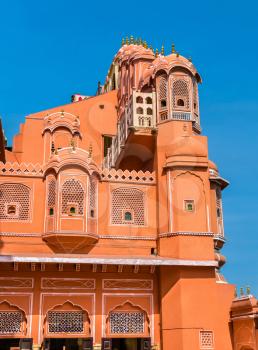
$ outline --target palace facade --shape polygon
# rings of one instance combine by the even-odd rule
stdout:
[[[71,103],[27,116],[13,142],[12,149],[4,148],[5,136],[0,132],[0,249],[0,349],[91,350],[144,350],[255,349],[258,338],[255,323],[257,312],[257,300],[249,295],[234,296],[234,286],[227,283],[220,270],[226,260],[221,251],[225,242],[223,221],[222,192],[229,184],[220,174],[217,167],[208,157],[207,137],[202,135],[198,91],[201,78],[191,61],[178,54],[172,46],[172,54],[154,53],[145,43],[131,39],[124,43],[114,58],[103,86],[99,85],[96,96],[73,95]]]

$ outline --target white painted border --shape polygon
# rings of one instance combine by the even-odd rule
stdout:
[[[1,286],[2,289],[7,289],[5,288],[12,289],[33,289],[34,287],[34,278],[26,277],[0,277],[0,280],[8,280],[6,281],[13,280],[28,280],[28,279],[32,281],[32,285],[31,287],[21,286],[23,287],[7,286]]]
[[[102,293],[102,335],[103,339],[106,336],[105,329],[106,314],[105,310],[106,308],[106,304],[105,299],[108,297],[124,297],[128,296],[139,297],[149,297],[150,299],[150,326],[150,330],[151,342],[153,346],[155,344],[154,337],[154,312],[153,297],[153,293]]]
[[[153,280],[151,279],[119,279],[112,278],[108,279],[102,279],[102,289],[105,290],[149,290],[147,291],[153,290]],[[111,288],[105,288],[104,286],[104,282],[106,281],[134,281],[132,282],[139,281],[150,281],[151,283],[151,288],[138,288],[134,287],[128,288],[124,287],[120,288],[115,288],[109,287]]]
[[[56,278],[51,278],[43,277],[45,278],[41,278],[41,289],[58,289],[56,290],[63,289],[83,289],[95,290],[96,288],[96,279],[92,278]],[[43,281],[45,280],[51,280],[68,281],[74,281],[78,280],[83,281],[89,281],[89,280],[94,282],[94,284],[93,288],[79,287],[75,287],[69,286],[65,287],[59,286],[61,287],[44,287],[43,285]]]
[[[57,295],[70,297],[71,296],[91,296],[92,298],[92,318],[91,316],[92,324],[92,330],[93,344],[95,341],[95,325],[96,305],[96,301],[95,303],[96,298],[96,294],[94,293],[40,293],[39,315],[38,337],[38,344],[41,344],[43,340],[43,321],[42,314],[43,308],[42,308],[45,296],[59,296]]]

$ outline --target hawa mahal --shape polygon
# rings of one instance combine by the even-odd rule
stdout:
[[[10,148],[6,146],[3,131],[0,126],[0,347],[3,350],[151,350],[197,350],[202,349],[231,350],[258,349],[258,302],[248,289],[237,296],[233,285],[227,283],[220,270],[226,260],[221,251],[225,242],[223,221],[222,192],[228,185],[215,164],[208,156],[207,137],[202,135],[198,91],[201,77],[190,59],[181,56],[173,46],[170,54],[165,55],[164,49],[154,52],[145,42],[131,38],[124,42],[111,63],[104,85],[99,85],[95,96],[73,95],[70,103],[26,116]]]

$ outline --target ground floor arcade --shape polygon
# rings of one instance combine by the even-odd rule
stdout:
[[[164,266],[132,264],[90,264],[51,262],[20,262],[0,263],[0,350],[26,350],[30,349],[61,350],[112,350],[189,349],[190,344],[192,350],[203,349],[219,349],[222,342],[229,345],[223,349],[230,350],[230,336],[228,328],[229,310],[232,298],[233,290],[228,284],[217,284],[214,266]],[[222,311],[218,314],[218,306]]]

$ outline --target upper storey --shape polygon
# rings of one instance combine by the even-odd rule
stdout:
[[[123,158],[127,157],[125,149],[129,143],[137,143],[136,138],[131,136],[138,134],[143,140],[143,135],[155,134],[159,125],[164,123],[178,121],[190,122],[191,126],[192,134],[200,134],[201,130],[200,125],[199,99],[198,96],[198,85],[201,81],[200,76],[191,61],[183,57],[172,48],[172,53],[166,56],[163,48],[161,53],[154,53],[152,49],[147,47],[146,43],[134,42],[132,38],[130,43],[125,44],[120,48],[111,65],[103,91],[109,91],[115,89],[118,91],[118,123],[117,132],[112,141],[112,146],[109,151],[105,162],[105,166],[119,168],[123,162]],[[150,160],[150,156],[142,155],[145,160],[145,164],[140,164],[140,168],[151,170],[151,166],[147,164]]]

